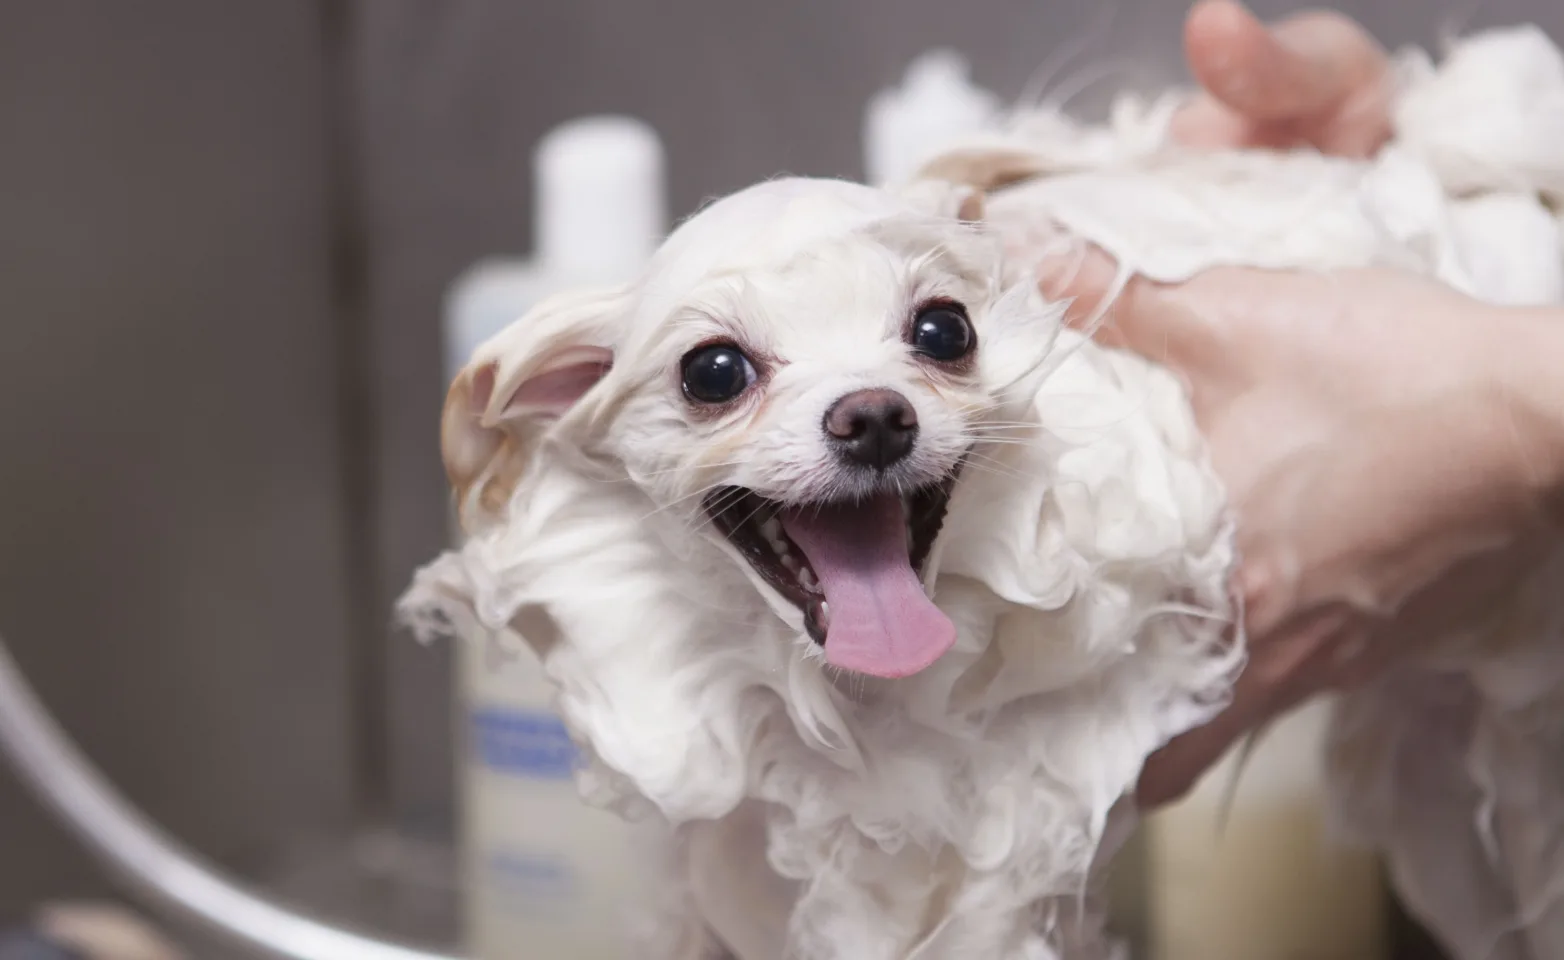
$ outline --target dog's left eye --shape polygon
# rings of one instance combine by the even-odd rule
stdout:
[[[757,378],[756,371],[747,356],[732,344],[713,344],[698,348],[685,355],[682,361],[683,388],[687,396],[698,402],[713,404],[731,401],[743,393]]]
[[[974,345],[975,336],[963,305],[952,302],[939,302],[924,306],[915,316],[909,335],[909,341],[917,352],[938,361],[956,361],[967,355]]]

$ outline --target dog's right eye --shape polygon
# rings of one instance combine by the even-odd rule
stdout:
[[[728,402],[740,396],[757,378],[756,371],[747,356],[734,345],[718,343],[696,348],[683,357],[682,366],[683,391],[691,400],[711,404]]]

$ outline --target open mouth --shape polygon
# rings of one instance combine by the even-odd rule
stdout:
[[[739,487],[723,487],[707,495],[704,505],[711,519],[766,583],[801,610],[808,635],[824,647],[827,661],[841,668],[885,678],[908,676],[929,666],[955,642],[954,627],[925,594],[921,580],[923,568],[941,528],[957,475],[954,471],[941,481],[906,494],[888,492],[858,500],[784,505]]]

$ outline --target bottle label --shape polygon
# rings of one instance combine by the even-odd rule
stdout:
[[[578,752],[561,719],[548,712],[485,707],[473,711],[471,717],[473,742],[478,756],[486,767],[497,772],[526,779],[567,780],[572,779],[578,763]]]
[[[492,852],[485,858],[489,892],[502,898],[513,907],[529,911],[544,907],[557,908],[564,902],[579,897],[578,881],[570,865],[564,858],[539,852],[501,849]],[[565,919],[555,914],[554,920]]]

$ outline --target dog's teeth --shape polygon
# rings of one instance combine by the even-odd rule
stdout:
[[[784,567],[791,572],[797,574],[801,568],[798,560],[791,552],[783,553],[781,557],[781,561]]]
[[[820,605],[820,620],[822,628],[829,628],[830,622],[830,612],[828,602],[822,601]]]
[[[806,590],[813,592],[818,592],[818,583],[811,569],[804,567],[798,571],[799,580]]]

